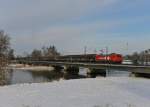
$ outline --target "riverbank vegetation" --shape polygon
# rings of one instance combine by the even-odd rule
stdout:
[[[6,68],[9,62],[10,58],[10,55],[12,58],[13,53],[12,49],[10,47],[10,37],[2,30],[0,30],[0,85],[3,85],[7,82],[5,80]]]

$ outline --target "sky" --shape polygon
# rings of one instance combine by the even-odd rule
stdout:
[[[137,51],[141,51],[150,48],[150,6],[150,0],[0,0],[0,29],[4,30],[11,38],[11,45],[16,54],[30,53],[34,48],[39,49],[44,46],[55,45],[59,51],[63,54],[79,54],[84,53],[84,47],[87,46],[87,53],[94,53],[96,49],[97,53],[99,53],[99,50],[105,50],[107,46],[110,53],[112,52],[124,54],[128,54]]]

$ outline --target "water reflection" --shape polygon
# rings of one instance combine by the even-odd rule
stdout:
[[[0,69],[0,86],[5,85],[9,82],[7,80],[7,76],[8,72],[7,69]]]
[[[107,71],[106,74],[107,77],[129,77],[131,73],[127,71],[122,71],[110,70],[112,71]]]
[[[30,72],[32,76],[35,81],[39,80],[39,82],[44,80],[47,81],[51,81],[55,80],[59,81],[63,76],[63,72],[59,71],[45,71],[39,72],[41,71],[35,72],[37,71],[33,72],[35,71],[27,71]],[[40,78],[42,79],[39,79]]]
[[[73,79],[90,78],[94,78],[98,76],[103,76],[105,75],[97,74],[88,74],[87,76],[87,69],[85,68],[80,68],[79,73],[80,74],[75,74],[67,73],[64,71],[63,70],[59,71],[33,71],[17,69],[12,70],[8,73],[7,78],[8,84],[12,84],[25,83],[32,83],[47,82],[58,81],[62,79],[68,80],[69,79]],[[111,71],[107,72],[106,76],[129,76],[129,73],[124,71],[125,72],[114,71]]]
[[[24,83],[34,83],[45,82],[49,82],[55,80],[59,80],[61,76],[61,73],[59,73],[52,71],[39,71],[41,72],[37,71],[39,72],[34,71],[24,70],[11,70],[8,75],[8,78],[9,84],[13,84]]]

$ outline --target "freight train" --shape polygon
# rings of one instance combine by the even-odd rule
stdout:
[[[66,55],[62,56],[61,54],[61,56],[49,57],[38,57],[32,58],[34,57],[27,57],[17,58],[15,59],[19,61],[23,60],[36,61],[50,61],[65,62],[86,62],[91,63],[89,62],[94,63],[104,63],[117,64],[121,64],[123,61],[123,56],[120,54],[113,53],[111,54],[106,55],[100,54],[89,54],[73,55]]]
[[[55,60],[59,61],[63,61],[64,63],[64,61],[69,62],[90,62],[105,63],[110,63],[117,64],[121,64],[123,60],[123,56],[120,54],[112,53],[107,55],[99,54],[89,54],[75,55],[70,55],[60,56],[55,59]]]

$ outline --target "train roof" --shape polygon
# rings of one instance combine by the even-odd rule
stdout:
[[[88,56],[86,57],[91,56],[96,56],[96,54],[80,54],[76,55],[64,55],[59,57],[85,57]]]
[[[97,55],[107,56],[105,55],[107,54],[80,54],[76,55],[64,55],[59,57],[95,57]],[[111,53],[107,55],[115,55],[113,54],[122,55],[120,54],[114,53]]]

